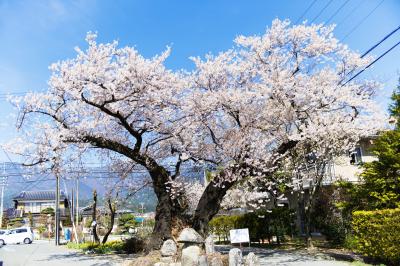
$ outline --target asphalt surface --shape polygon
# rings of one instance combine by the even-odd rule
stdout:
[[[110,266],[119,265],[123,262],[124,258],[116,255],[101,256],[101,255],[82,254],[74,250],[68,249],[64,246],[55,246],[53,242],[43,241],[38,240],[33,242],[32,244],[24,245],[5,245],[0,248],[0,261],[3,261],[3,266],[62,266],[66,265],[73,266]]]

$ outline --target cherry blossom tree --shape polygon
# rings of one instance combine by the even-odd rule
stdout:
[[[179,74],[166,69],[163,64],[170,52],[169,48],[160,55],[147,60],[131,47],[117,48],[117,42],[106,44],[96,44],[96,34],[89,33],[87,37],[88,48],[85,52],[77,48],[77,58],[59,62],[51,66],[52,75],[49,81],[49,89],[43,93],[33,93],[14,101],[20,109],[19,126],[25,134],[24,139],[19,139],[20,145],[13,145],[14,152],[24,156],[28,165],[47,164],[55,157],[61,157],[59,165],[71,164],[85,156],[89,158],[98,151],[104,156],[113,153],[116,159],[138,165],[147,170],[152,180],[152,185],[158,201],[153,243],[158,246],[164,238],[171,238],[171,229],[183,212],[180,207],[181,203],[171,198],[168,190],[169,182],[179,175],[179,168],[182,161],[180,155],[176,156],[176,170],[173,174],[165,167],[166,159],[175,156],[174,144],[175,120],[181,119],[179,94],[184,87],[185,79]]]
[[[382,126],[383,119],[373,100],[376,89],[380,86],[376,82],[363,80],[344,84],[350,73],[368,63],[372,58],[362,58],[332,36],[333,26],[311,25],[300,25],[290,26],[289,21],[275,20],[263,36],[238,37],[235,41],[236,46],[232,49],[214,56],[209,55],[204,59],[194,58],[196,69],[192,76],[192,93],[187,97],[185,109],[187,125],[183,129],[183,134],[193,136],[185,144],[185,151],[192,156],[214,164],[222,170],[218,171],[203,192],[194,215],[194,227],[201,233],[207,232],[208,221],[217,213],[223,197],[228,190],[243,179],[267,179],[278,169],[282,167],[291,150],[311,147],[317,153],[333,156],[348,150],[361,136],[373,133]]]
[[[343,85],[349,73],[368,64],[370,58],[362,58],[332,36],[333,27],[318,25],[290,25],[289,21],[275,20],[262,36],[236,37],[234,48],[214,56],[209,54],[203,59],[194,57],[195,69],[191,72],[173,72],[163,65],[171,50],[147,60],[132,47],[118,48],[117,43],[97,44],[94,34],[87,34],[88,48],[85,52],[77,48],[77,58],[54,63],[48,89],[45,93],[34,93],[15,101],[20,110],[19,124],[25,135],[23,142],[31,143],[13,147],[15,152],[26,156],[30,163],[46,163],[53,153],[62,151],[65,160],[72,160],[88,153],[113,153],[130,163],[139,165],[148,171],[158,201],[155,226],[151,243],[153,247],[159,246],[164,239],[174,237],[173,231],[186,226],[191,226],[203,235],[207,234],[209,221],[217,213],[228,190],[244,180],[261,180],[269,177],[283,164],[290,151],[311,142],[320,147],[325,147],[332,154],[344,151],[362,136],[378,129],[381,121],[373,99],[378,83],[370,81],[354,81]],[[209,165],[214,168],[211,181],[205,186],[188,186],[180,180],[180,168],[185,164]]]

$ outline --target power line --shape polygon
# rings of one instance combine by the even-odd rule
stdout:
[[[351,33],[352,33],[362,24],[366,21],[365,20],[369,18],[376,10],[385,0],[381,0],[366,16],[356,24],[357,25],[353,27],[342,39],[343,42]]]
[[[314,18],[310,23],[312,24],[326,9],[333,1],[334,0],[330,0],[322,9]]]
[[[296,21],[295,24],[298,24],[303,18],[306,14],[312,7],[317,1],[318,0],[314,0],[303,13]]]
[[[350,0],[346,0],[334,13],[326,22],[326,24],[330,24],[328,23],[337,15]]]
[[[360,0],[357,5],[356,5],[352,8],[350,12],[348,12],[345,16],[340,22],[336,23],[337,26],[341,24],[349,18],[359,7],[364,1],[362,0]]]
[[[389,49],[382,54],[372,62],[360,71],[346,82],[341,86],[343,86],[350,82],[351,81],[362,73],[371,66],[378,61],[387,54],[400,44],[400,41],[399,41]]]
[[[378,42],[361,55],[360,58],[363,58],[377,47],[387,39],[395,33],[400,29],[400,26],[398,26],[398,27],[388,34]],[[344,81],[346,77],[352,74],[356,69],[354,69],[345,75],[345,77],[338,83],[340,84]]]
[[[18,169],[17,169],[16,165],[11,159],[9,155],[5,149],[3,147],[2,149],[3,151],[6,156],[11,164],[12,164],[13,168],[19,173],[21,174],[20,170]],[[21,176],[24,178],[22,174]]]
[[[400,24],[398,27],[388,34],[386,36],[373,46],[364,53],[361,56],[361,58],[365,57],[365,56],[377,47],[383,42],[391,36],[400,29]]]

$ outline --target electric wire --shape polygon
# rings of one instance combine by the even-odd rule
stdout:
[[[391,36],[399,30],[400,30],[400,24],[398,27],[388,34],[386,36],[373,46],[361,55],[361,58],[365,57],[368,54],[382,43]]]
[[[381,0],[368,14],[353,27],[342,39],[343,42],[347,37],[348,37],[361,25],[374,13],[385,0]]]
[[[325,24],[329,24],[330,21],[339,13],[350,0],[346,0],[329,18],[325,23]]]
[[[355,75],[352,77],[341,86],[343,86],[345,85],[354,79],[378,61],[395,48],[399,45],[400,45],[400,41],[387,50],[377,58],[361,70]]]
[[[317,1],[318,0],[314,0],[303,13],[296,21],[295,24],[298,24],[303,18],[312,7]]]
[[[340,25],[345,21],[351,16],[354,14],[354,13],[360,6],[364,1],[365,0],[361,0],[349,11],[351,12],[348,12],[340,22],[336,23],[336,26],[339,26]]]
[[[379,41],[365,52],[359,57],[362,58],[363,58],[376,48],[391,36],[399,30],[400,30],[400,25],[392,31],[386,35]],[[346,77],[350,76],[356,69],[354,69],[345,75],[345,77],[338,83],[341,84],[346,78]]]
[[[330,0],[320,11],[314,18],[310,23],[311,25],[316,19],[320,18],[319,17],[326,9],[333,1],[334,0]]]

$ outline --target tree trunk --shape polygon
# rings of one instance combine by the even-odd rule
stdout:
[[[208,235],[209,228],[208,225],[209,221],[218,213],[223,198],[228,190],[233,186],[234,182],[223,181],[222,183],[218,185],[214,182],[210,182],[203,193],[200,199],[195,212],[193,219],[192,226],[198,233],[204,237]]]
[[[305,211],[305,232],[306,242],[307,248],[311,249],[314,248],[312,240],[311,229],[311,206],[308,205],[310,204],[306,204]]]
[[[176,238],[182,229],[189,224],[187,218],[183,216],[184,211],[177,200],[172,200],[168,191],[168,189],[170,178],[169,172],[164,168],[155,164],[154,166],[148,168],[153,182],[153,188],[158,200],[158,203],[156,208],[155,223],[152,234],[146,246],[146,250],[159,249],[164,241],[172,238]]]
[[[93,205],[92,211],[93,209],[92,216],[92,228],[93,238],[95,243],[100,243],[100,240],[97,234],[97,223],[96,219],[97,209],[97,192],[95,189],[93,192]]]
[[[102,240],[102,244],[105,244],[107,242],[108,238],[108,237],[111,233],[114,225],[115,219],[116,207],[114,202],[114,204],[112,203],[110,198],[109,197],[107,201],[110,212],[110,223],[108,227],[108,229]]]

